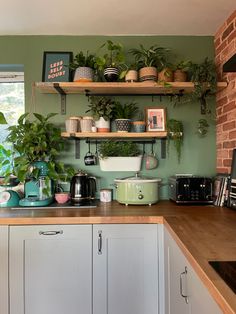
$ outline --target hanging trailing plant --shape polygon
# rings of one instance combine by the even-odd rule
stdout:
[[[168,152],[169,150],[169,145],[172,140],[177,153],[178,162],[180,163],[182,146],[183,146],[183,131],[184,131],[182,122],[174,119],[169,119],[167,122],[167,130],[168,148]]]
[[[197,132],[198,136],[202,138],[203,137],[205,137],[208,131],[209,125],[206,119],[199,119],[198,121]]]
[[[207,104],[207,98],[210,96],[214,95],[216,93],[217,85],[217,80],[216,69],[215,64],[213,60],[209,60],[207,56],[201,64],[193,63],[192,62],[189,69],[190,75],[190,79],[194,84],[194,90],[192,94],[193,97],[198,99],[200,101],[201,109],[201,113],[203,114],[210,113],[210,110]]]

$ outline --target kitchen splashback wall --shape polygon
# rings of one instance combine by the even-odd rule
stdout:
[[[230,59],[236,52],[236,9],[219,29],[215,36],[215,48],[216,54],[215,59],[217,67],[219,80],[223,80],[228,82],[228,87],[217,94],[217,103],[216,107],[217,121],[217,130],[216,134],[217,150],[217,172],[222,173],[230,173],[231,168],[232,152],[233,148],[236,148],[236,73],[223,73],[222,69],[224,63]]]
[[[137,47],[140,42],[148,47],[154,44],[171,48],[178,59],[183,60],[189,59],[195,62],[200,62],[207,56],[212,59],[214,55],[214,42],[213,37],[163,36],[128,36],[124,37],[86,36],[2,36],[0,39],[0,64],[23,64],[25,71],[25,80],[26,112],[38,112],[42,114],[46,114],[50,112],[56,112],[59,114],[52,120],[65,130],[64,122],[67,117],[73,115],[85,115],[88,102],[86,97],[81,95],[67,95],[67,112],[65,116],[60,114],[60,98],[58,95],[44,94],[32,89],[33,82],[41,81],[42,75],[43,51],[71,51],[75,54],[80,50],[93,52],[97,52],[99,46],[105,42],[108,38],[121,43],[125,46],[126,51],[133,47]],[[175,107],[168,97],[154,97],[152,102],[152,96],[139,97],[131,96],[121,97],[115,97],[123,102],[126,101],[136,101],[142,110],[147,106],[163,106],[167,108],[167,112],[168,118],[173,118],[181,120],[184,125],[184,145],[182,151],[182,155],[180,165],[178,163],[176,154],[172,144],[166,159],[161,159],[161,155],[160,151],[161,147],[160,140],[155,144],[154,149],[159,160],[159,165],[156,169],[149,171],[142,167],[142,174],[155,177],[161,177],[163,185],[160,190],[160,198],[168,198],[167,180],[169,176],[178,173],[192,173],[198,175],[202,175],[211,176],[215,174],[215,169],[216,165],[215,124],[214,116],[215,104],[214,99],[211,104],[213,115],[209,121],[210,125],[209,132],[206,138],[201,139],[196,135],[198,119],[202,118],[199,103],[191,101],[187,103],[179,102]],[[78,169],[84,169],[89,173],[99,177],[99,188],[111,188],[114,178],[134,175],[134,173],[101,172],[99,166],[85,166],[83,160],[84,156],[88,150],[87,144],[81,140],[81,159],[75,159],[75,150],[74,141],[70,140],[66,140],[67,147],[61,155],[61,160],[76,167]],[[150,145],[146,145],[145,150],[148,152],[152,151]],[[90,150],[95,151],[94,144]]]

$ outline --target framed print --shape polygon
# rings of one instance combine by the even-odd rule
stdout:
[[[155,107],[147,107],[146,110],[146,120],[147,132],[167,131],[166,130],[166,110],[165,108]]]
[[[70,82],[71,80],[71,71],[68,66],[71,61],[72,63],[73,57],[73,53],[71,52],[59,52],[45,51],[43,57],[43,65],[42,78],[42,82]]]

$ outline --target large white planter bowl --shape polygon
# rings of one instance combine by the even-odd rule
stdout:
[[[134,157],[110,157],[102,159],[100,156],[99,160],[100,166],[101,171],[140,171],[141,167],[142,157],[142,155]]]

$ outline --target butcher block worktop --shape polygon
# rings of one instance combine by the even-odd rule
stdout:
[[[219,260],[220,261],[236,261],[236,211],[226,208],[215,207],[211,205],[199,206],[183,206],[167,201],[162,201],[152,206],[135,205],[125,206],[114,201],[110,204],[102,203],[95,208],[67,208],[61,206],[57,208],[46,208],[34,209],[30,208],[14,209],[0,208],[0,225],[20,225],[43,224],[88,224],[111,223],[163,223],[168,229],[197,273],[219,305],[224,313],[236,313],[236,296],[233,292],[216,273],[207,261]]]

